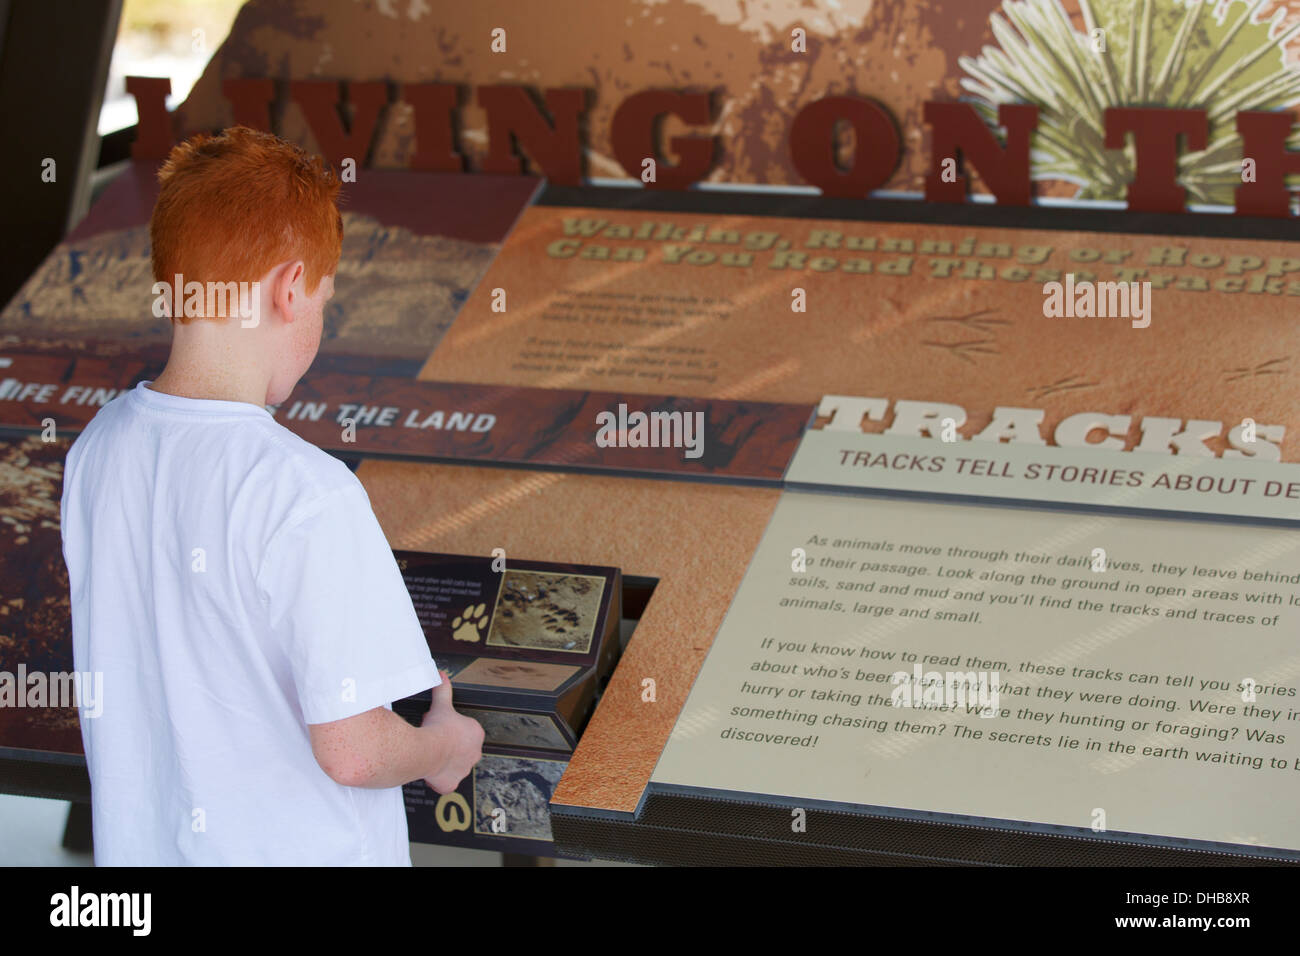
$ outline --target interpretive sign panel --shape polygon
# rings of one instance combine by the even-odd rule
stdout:
[[[652,777],[652,786],[770,795],[818,804],[866,806],[897,814],[952,815],[1003,828],[1070,827],[1082,835],[1240,845],[1300,859],[1300,706],[1295,635],[1300,624],[1300,540],[1289,530],[1158,519],[1073,515],[962,504],[901,502],[828,494],[786,493],[782,498]]]

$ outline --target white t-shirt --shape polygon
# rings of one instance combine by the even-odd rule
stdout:
[[[75,667],[80,672],[102,672],[102,714],[80,719],[92,786],[95,857],[98,865],[410,865],[408,832],[400,788],[375,790],[338,785],[319,767],[311,750],[308,725],[344,719],[441,683],[396,563],[360,483],[344,464],[278,425],[266,409],[248,403],[183,398],[151,390],[143,383],[101,408],[68,453],[62,502],[63,551],[69,572]]]

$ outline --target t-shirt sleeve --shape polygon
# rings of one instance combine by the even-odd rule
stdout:
[[[442,683],[395,559],[359,482],[326,493],[272,534],[257,578],[267,607],[273,632],[283,636],[303,715],[309,725],[347,718],[436,686]]]

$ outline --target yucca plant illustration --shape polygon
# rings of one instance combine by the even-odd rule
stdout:
[[[1300,24],[1284,29],[1285,10],[1279,7],[1266,19],[1259,14],[1269,0],[1078,0],[1085,29],[1080,32],[1057,0],[1005,0],[1003,17],[993,13],[990,25],[999,47],[985,47],[979,57],[961,57],[962,85],[987,122],[994,124],[999,103],[1032,103],[1039,107],[1039,122],[1033,141],[1033,177],[1077,183],[1079,199],[1122,199],[1134,168],[1134,149],[1106,150],[1103,111],[1114,106],[1162,106],[1206,109],[1209,123],[1208,149],[1180,156],[1179,178],[1193,203],[1232,204],[1234,189],[1242,183],[1242,143],[1235,129],[1235,114],[1242,110],[1283,110],[1300,102],[1300,69],[1288,61],[1286,44],[1300,32]],[[1300,147],[1300,136],[1291,137],[1290,148]]]

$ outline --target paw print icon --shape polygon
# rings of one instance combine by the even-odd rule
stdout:
[[[462,641],[475,642],[479,641],[487,625],[489,618],[485,613],[485,604],[480,603],[476,606],[467,607],[452,621],[453,639]]]

